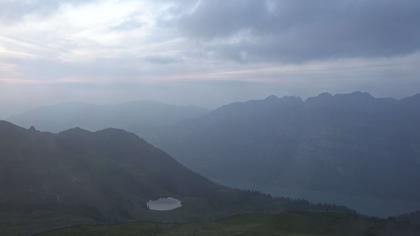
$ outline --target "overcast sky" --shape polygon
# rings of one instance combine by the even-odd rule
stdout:
[[[361,90],[380,96],[401,97],[420,93],[420,0],[414,0],[67,0],[0,0],[0,113],[0,117],[37,106],[72,101],[81,101],[97,103],[109,103],[143,99],[152,99],[170,103],[215,106],[232,101],[266,97],[271,94],[284,95],[312,96],[325,91],[334,93]]]

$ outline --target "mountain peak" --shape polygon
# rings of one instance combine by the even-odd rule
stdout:
[[[35,127],[33,126],[31,126],[28,130],[32,132],[36,132],[37,131]]]
[[[105,129],[95,132],[95,134],[104,134],[112,136],[127,137],[135,137],[137,140],[139,137],[133,133],[127,131],[122,129],[112,128],[108,128],[106,129]]]
[[[372,99],[374,98],[370,93],[366,92],[358,91],[354,91],[354,92],[346,94],[338,94],[335,96],[342,96],[351,97],[355,97],[367,99]]]
[[[324,92],[320,94],[319,93],[318,97],[333,97],[333,95],[327,92]]]
[[[268,96],[265,100],[269,101],[272,100],[277,100],[280,98],[274,95],[269,95],[271,96]]]
[[[81,135],[92,134],[92,132],[85,129],[83,129],[79,127],[74,127],[76,128],[73,128],[63,131],[58,134],[63,135]]]
[[[375,99],[372,95],[366,92],[356,91],[355,92],[349,93],[345,93],[332,95],[332,94],[326,92],[322,93],[317,96],[308,98],[307,101],[310,102],[314,102],[314,101],[323,103],[329,101],[339,100],[343,101],[347,101],[351,102],[352,101],[371,100]]]
[[[0,120],[0,126],[15,126],[15,125],[9,122],[4,120]]]
[[[22,129],[22,130],[24,129],[10,122],[4,120],[0,120],[0,130],[8,129],[12,129],[17,130]]]
[[[302,99],[300,97],[292,96],[288,96],[278,97],[274,95],[271,95],[269,96],[262,101],[271,102],[273,102],[287,104],[291,104],[302,103]]]

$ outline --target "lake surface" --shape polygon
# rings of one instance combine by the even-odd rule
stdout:
[[[400,215],[408,212],[412,212],[415,209],[420,209],[420,201],[395,200],[387,199],[389,200],[380,199],[376,197],[367,195],[352,195],[340,193],[324,191],[313,191],[300,189],[280,188],[268,188],[264,189],[257,189],[257,190],[270,193],[274,196],[288,197],[298,199],[304,199],[314,203],[327,203],[345,206],[358,211],[358,212],[369,216],[382,217],[387,217]]]
[[[167,198],[161,198],[154,200],[149,200],[147,203],[147,205],[148,209],[158,211],[168,211],[176,209],[182,207],[182,202],[179,200],[175,198],[169,197],[165,197]]]

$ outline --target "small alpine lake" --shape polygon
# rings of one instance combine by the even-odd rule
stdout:
[[[175,198],[169,197],[164,197],[154,200],[150,200],[147,202],[147,206],[149,210],[162,211],[169,211],[174,210],[178,208],[182,207],[182,202],[179,200]]]

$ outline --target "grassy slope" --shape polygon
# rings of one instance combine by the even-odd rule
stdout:
[[[335,213],[303,212],[286,212],[278,215],[256,214],[242,215],[226,218],[217,222],[200,224],[196,223],[182,224],[169,224],[137,223],[117,225],[94,225],[82,226],[47,232],[39,236],[86,235],[86,236],[103,235],[111,236],[116,235],[146,235],[172,236],[181,235],[186,236],[190,235],[201,236],[248,235],[260,235],[313,236],[317,235],[340,236],[351,236],[361,235],[365,236],[400,235],[408,236],[420,235],[420,228],[406,223],[368,218],[352,214]]]
[[[168,155],[133,134],[121,130],[111,129],[95,132],[91,132],[80,129],[74,129],[56,134],[40,132],[33,129],[24,129],[7,122],[0,122],[0,235],[28,235],[53,229],[83,224],[108,224],[138,221],[169,222],[206,222],[230,215],[254,212],[281,212],[285,210],[320,210],[333,208],[337,211],[349,212],[345,208],[313,205],[303,201],[292,201],[288,199],[275,198],[256,192],[236,190],[218,185],[191,171],[178,163]],[[174,211],[162,213],[149,211],[145,205],[148,200],[168,196],[174,197],[182,201],[183,207]]]

